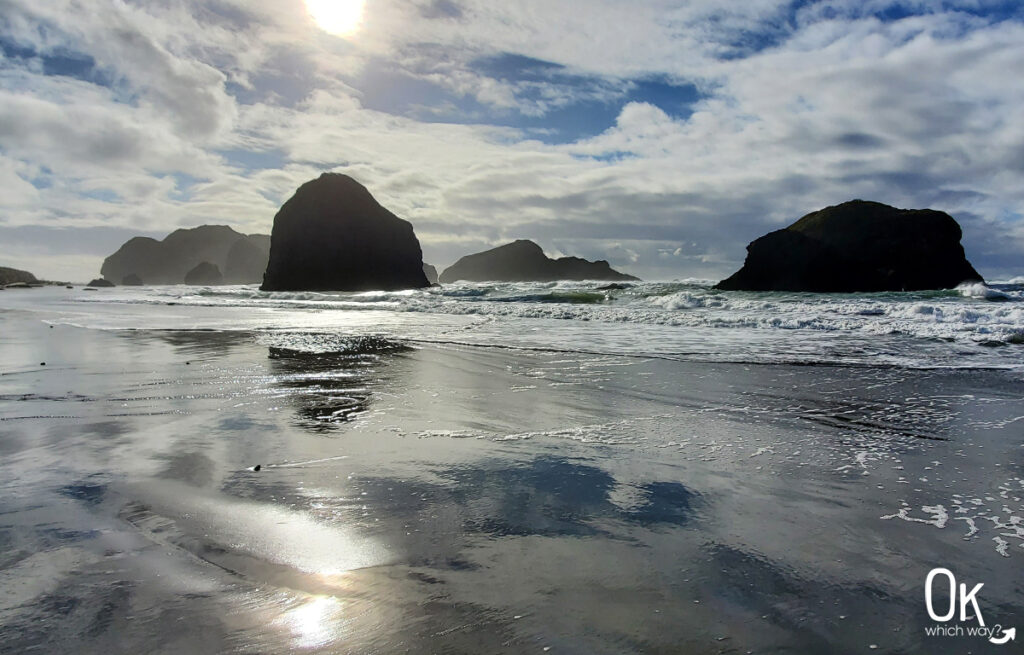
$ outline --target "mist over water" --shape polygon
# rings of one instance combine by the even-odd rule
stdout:
[[[0,505],[0,650],[12,652],[381,652],[745,653],[986,652],[985,640],[928,638],[922,585],[930,568],[948,566],[963,581],[986,583],[979,600],[988,625],[1014,626],[1024,611],[1018,573],[1024,550],[1024,402],[1021,287],[1013,284],[946,292],[857,296],[721,293],[697,283],[647,283],[616,289],[587,284],[457,285],[421,291],[373,294],[266,294],[244,287],[7,291],[0,300]]]

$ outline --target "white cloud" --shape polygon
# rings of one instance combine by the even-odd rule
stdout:
[[[609,259],[641,276],[722,276],[739,263],[749,239],[814,209],[859,196],[905,206],[935,206],[962,218],[969,250],[996,272],[1024,250],[1024,235],[1017,215],[1024,200],[1024,125],[1016,117],[1024,101],[1024,84],[1012,72],[1024,56],[1024,24],[1014,21],[992,24],[938,0],[914,3],[923,15],[885,24],[870,15],[887,3],[831,0],[790,13],[787,1],[759,0],[745,3],[595,0],[584,5],[531,0],[502,3],[464,0],[442,12],[408,0],[372,1],[362,31],[347,41],[318,32],[299,0],[205,3],[177,0],[154,3],[108,3],[6,0],[0,36],[43,54],[76,53],[92,57],[108,84],[45,74],[41,60],[0,59],[0,180],[7,191],[0,201],[0,226],[39,225],[167,230],[207,222],[229,223],[247,232],[268,231],[275,210],[299,184],[326,169],[344,170],[366,184],[383,204],[416,224],[428,259],[442,267],[469,250],[516,237],[535,237],[545,248]],[[371,110],[357,80],[381,60],[410,79],[435,85],[449,95],[417,115],[452,115],[458,99],[471,99],[489,110],[536,116],[589,99],[611,102],[638,76],[698,85],[704,95],[685,119],[649,102],[626,102],[605,133],[557,146],[531,139],[538,133],[481,124],[431,123]],[[512,79],[486,73],[478,62],[505,52],[555,63],[562,78]],[[276,153],[281,169],[249,169],[243,158],[222,156],[222,150]]]

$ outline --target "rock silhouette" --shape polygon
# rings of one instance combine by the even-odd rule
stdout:
[[[566,280],[639,280],[636,277],[616,271],[604,260],[591,262],[577,257],[567,257],[552,259],[546,256],[540,246],[530,240],[518,240],[496,248],[463,257],[441,274],[440,279],[441,283],[450,283],[458,280],[475,281],[543,281]]]
[[[197,265],[186,274],[184,278],[184,283],[188,285],[218,285],[223,283],[223,277],[218,267],[214,264],[204,261]]]
[[[94,287],[98,288],[105,287],[113,287],[116,285],[114,283],[106,279],[102,278],[97,278],[89,282],[88,287]]]
[[[436,269],[433,265],[424,262],[423,266],[423,270],[429,284],[433,285],[438,283],[438,273]]]
[[[123,278],[121,282],[122,286],[142,286],[143,282],[141,278],[136,274],[133,273],[128,275]]]
[[[186,274],[202,262],[209,262],[225,272],[225,279],[232,283],[257,283],[262,281],[269,249],[269,238],[265,235],[244,235],[227,226],[219,225],[205,225],[194,228],[176,230],[161,241],[146,237],[134,237],[121,246],[119,250],[104,261],[101,272],[105,279],[121,280],[132,274],[148,284],[182,284]]]
[[[981,277],[967,260],[960,242],[962,234],[959,224],[948,214],[930,209],[916,210],[899,209],[876,202],[854,200],[808,214],[786,228],[766,234],[748,245],[746,261],[740,270],[715,286],[725,290],[834,292],[908,291],[952,288],[967,281],[983,281]]]
[[[32,284],[38,282],[37,278],[33,274],[29,272],[17,269],[5,267],[0,267],[0,285],[14,284],[17,283]]]
[[[270,235],[255,234],[238,239],[231,247],[227,254],[223,269],[223,278],[225,284],[248,284],[261,283],[268,264],[270,245]]]
[[[390,290],[425,287],[429,285],[423,270],[422,251],[411,224],[382,207],[363,186],[347,175],[327,173],[302,185],[281,208],[275,217],[271,239],[270,257],[262,288],[271,291],[320,290],[359,291],[366,290]]]

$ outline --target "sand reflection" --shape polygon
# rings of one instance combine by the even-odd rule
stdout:
[[[289,632],[293,638],[293,645],[298,648],[307,649],[319,648],[335,642],[343,637],[346,623],[343,611],[344,604],[333,596],[316,596],[311,599],[283,613],[275,625]]]

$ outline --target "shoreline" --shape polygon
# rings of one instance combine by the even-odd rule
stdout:
[[[1024,482],[1015,460],[1022,380],[1006,372],[738,364],[429,344],[403,349],[390,342],[349,339],[350,350],[283,351],[245,331],[108,331],[46,324],[12,312],[0,319],[8,339],[0,354],[8,373],[13,352],[38,366],[0,377],[3,500],[1,529],[12,553],[0,575],[20,588],[42,590],[0,607],[0,627],[13,645],[77,646],[82,652],[119,651],[150,639],[204,653],[295,648],[430,652],[440,649],[533,651],[542,646],[594,652],[688,647],[694,652],[714,652],[721,647],[829,652],[860,652],[873,642],[883,649],[925,652],[918,585],[932,563],[946,563],[985,583],[986,603],[1024,609],[1009,579],[1021,545],[985,518],[1009,506],[1008,518],[1024,516]],[[167,631],[169,612],[198,626],[188,637]],[[67,616],[53,613],[57,596],[76,600]]]

